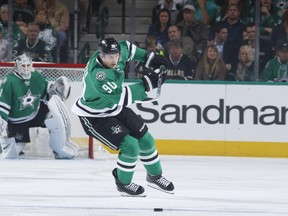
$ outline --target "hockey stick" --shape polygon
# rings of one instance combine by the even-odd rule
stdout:
[[[148,97],[150,98],[146,98],[143,100],[136,100],[135,103],[150,103],[156,101],[160,98],[161,94],[161,90],[163,77],[164,71],[167,69],[163,66],[160,67],[159,77],[157,85],[156,96],[154,98]]]

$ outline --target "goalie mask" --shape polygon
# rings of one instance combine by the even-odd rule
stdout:
[[[25,54],[21,54],[23,55],[18,56],[15,61],[16,63],[16,73],[20,76],[25,80],[29,80],[31,77],[31,73],[33,70],[32,63],[32,59],[28,56]]]

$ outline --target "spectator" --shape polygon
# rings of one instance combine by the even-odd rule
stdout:
[[[0,62],[4,62],[8,60],[8,58],[9,44],[8,40],[4,39],[2,31],[3,31],[3,28],[0,28]]]
[[[217,21],[222,21],[226,19],[228,15],[228,12],[227,14],[230,5],[237,5],[237,6],[239,9],[240,16],[239,16],[243,23],[245,23],[254,22],[255,14],[255,1],[253,0],[225,0],[221,6],[221,9],[217,18]]]
[[[168,33],[169,41],[177,39],[181,39],[182,40],[183,48],[182,46],[183,52],[183,53],[187,55],[191,60],[196,61],[196,50],[194,45],[194,41],[188,36],[182,37],[180,27],[176,25],[173,25],[168,28]],[[169,49],[168,42],[165,47],[165,53],[167,54],[169,53]]]
[[[34,21],[35,14],[34,13],[35,8],[32,7],[27,4],[27,0],[15,0],[13,11],[13,20],[14,22],[18,22],[19,25],[27,26],[30,22]]]
[[[277,8],[272,6],[272,0],[261,0],[261,13],[260,20],[261,18],[260,31],[260,35],[270,40],[270,37],[273,27],[281,23],[281,18],[278,14]]]
[[[231,40],[228,40],[228,28],[226,25],[220,24],[215,24],[213,27],[215,33],[215,37],[210,42],[214,43],[216,45],[219,55],[223,60],[225,64],[227,71],[231,72],[232,68],[236,63],[237,61],[237,57],[235,57],[235,53],[238,53],[238,49],[236,48]]]
[[[81,19],[82,29],[82,33],[88,33],[87,21],[88,13],[89,4],[89,0],[79,0],[81,13]]]
[[[169,39],[168,36],[168,28],[170,25],[170,19],[171,19],[169,10],[165,8],[164,8],[159,11],[159,16],[157,22],[151,24],[149,28],[147,36],[155,35],[157,38],[157,43],[156,41],[157,47],[157,51],[163,51],[164,49],[165,44],[167,43]]]
[[[240,14],[243,9],[244,5],[244,1],[238,0],[223,0],[225,1],[221,1],[221,5],[220,6],[218,2],[218,4],[220,7],[220,9],[218,13],[217,21],[221,21],[227,18],[227,14],[229,5],[233,4],[238,5],[240,12]]]
[[[46,0],[44,3],[43,0],[35,0],[36,8],[44,7],[46,10],[47,18],[49,22],[54,28],[57,33],[57,54],[59,54],[59,60],[57,60],[57,62],[66,63],[68,62],[68,48],[69,44],[68,35],[69,22],[70,18],[68,7],[63,3],[59,0]]]
[[[146,45],[146,49],[147,51],[154,52],[160,55],[164,55],[164,52],[162,50],[158,50],[157,47],[157,36],[153,35],[149,35],[151,36],[147,36],[145,43]]]
[[[204,51],[207,44],[208,38],[208,30],[207,25],[200,21],[196,21],[195,18],[195,7],[192,5],[185,5],[183,9],[183,21],[182,21],[177,24],[181,30],[181,34],[183,37],[188,36],[193,40],[197,54],[196,58],[198,59],[196,60],[200,59],[203,52]]]
[[[197,68],[196,66],[195,80],[225,80],[226,76],[226,71],[225,64],[221,57],[219,56],[217,48],[214,43],[209,43],[206,48],[202,58],[201,59],[198,63]]]
[[[38,8],[36,12],[36,16],[35,19],[36,23],[38,23],[40,30],[38,38],[46,42],[49,53],[50,51],[51,53],[53,63],[57,61],[56,48],[56,43],[57,39],[56,32],[52,25],[48,22],[45,8]]]
[[[238,51],[240,47],[243,39],[243,33],[245,29],[245,25],[241,22],[240,17],[240,13],[239,8],[236,4],[232,4],[228,6],[227,17],[222,21],[217,22],[216,24],[223,25],[227,26],[229,34],[228,35],[228,40],[234,43],[234,44]],[[212,28],[210,35],[213,39],[215,37],[215,33]]]
[[[23,38],[19,41],[19,45],[15,54],[14,58],[19,55],[26,54],[26,55],[31,57],[33,61],[47,62],[51,62],[52,60],[51,53],[47,50],[49,50],[48,45],[42,40],[38,38],[39,36],[39,31],[40,33],[39,25],[35,22],[33,22],[28,24],[27,34],[27,38]]]
[[[255,22],[255,12],[256,14],[255,7],[255,0],[245,0],[244,3],[241,4],[243,4],[243,8],[244,9],[240,10],[240,18],[244,24],[249,24],[247,23]],[[243,2],[242,0],[240,2]],[[240,4],[242,3],[238,3]]]
[[[277,49],[277,56],[267,62],[267,63],[264,70],[264,81],[278,81],[282,79],[286,79],[287,81],[288,71],[288,42],[286,41],[278,46]]]
[[[249,38],[247,33],[245,29],[242,34],[242,37],[243,41],[250,39]]]
[[[284,0],[271,0],[273,1],[272,6],[274,9],[272,10],[277,11],[278,15],[278,16],[282,17],[284,13],[288,8],[288,2]]]
[[[193,79],[196,65],[194,61],[192,62],[187,55],[183,53],[183,45],[181,39],[175,39],[168,42],[169,49],[169,57],[168,55],[169,62],[167,74],[167,79],[186,80],[191,80]]]
[[[271,40],[273,49],[275,49],[281,44],[287,41],[288,39],[288,10],[286,10],[283,15],[282,19],[282,23],[274,27],[273,28],[271,34]]]
[[[150,52],[154,52],[160,55],[164,55],[163,51],[160,51],[160,53],[157,49],[157,37],[154,35],[152,35],[147,37],[145,42],[146,46],[146,50]],[[149,73],[153,71],[153,70],[147,67],[145,67],[145,63],[140,61],[137,61],[135,67],[136,78],[141,78]],[[131,63],[130,61],[129,65]],[[136,46],[136,43],[135,44]]]
[[[215,23],[217,15],[218,10],[218,6],[215,4],[214,0],[187,0],[187,4],[190,4],[194,6],[195,8],[195,18],[197,21],[201,21],[205,23],[207,26],[211,26]]]
[[[259,79],[262,80],[263,80],[263,71],[266,64],[274,55],[274,50],[273,52],[272,46],[269,42],[265,40],[260,37],[259,40],[259,46],[260,44],[259,51]],[[253,54],[255,57],[255,47],[256,41],[255,34],[256,28],[255,23],[251,23],[246,26],[246,30],[248,38],[248,39],[243,41],[242,45],[246,45],[250,46],[254,54]]]
[[[152,23],[153,23],[157,22],[159,17],[159,13],[161,9],[166,8],[168,10],[169,10],[171,16],[171,20],[170,24],[175,24],[179,21],[178,16],[178,15],[182,8],[182,5],[180,4],[176,4],[175,1],[171,0],[164,0],[164,1],[153,8],[152,13]]]
[[[0,7],[0,28],[4,28],[2,30],[3,38],[9,41],[10,41],[8,29],[8,25],[9,15],[8,6],[9,5],[5,4]],[[12,33],[13,31],[11,38],[12,38],[12,42],[13,52],[17,49],[19,40],[25,37],[27,33],[27,29],[21,28],[20,27],[17,23],[18,22],[13,22],[12,25]]]
[[[241,46],[239,51],[238,62],[237,66],[235,70],[236,78],[237,81],[257,81],[258,79],[254,74],[254,53],[250,46],[246,45],[242,45],[244,46]]]
[[[179,5],[184,6],[188,0],[175,0],[173,1],[177,4],[181,4]],[[166,1],[164,0],[159,0],[159,2],[157,3],[161,4]]]
[[[33,8],[35,8],[35,5],[34,0],[27,0],[27,5],[28,5]],[[8,4],[8,0],[0,0],[0,6],[5,5],[3,4]]]

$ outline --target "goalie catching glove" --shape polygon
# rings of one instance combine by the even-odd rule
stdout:
[[[60,97],[62,101],[65,101],[69,96],[70,95],[71,87],[69,83],[68,78],[64,76],[60,76],[55,82],[56,83],[51,84],[48,90],[48,94],[50,99],[53,95],[58,95]]]
[[[157,69],[154,71],[152,71],[142,77],[143,82],[145,86],[145,91],[148,92],[154,89],[155,88],[157,88],[159,84],[161,85],[164,83],[166,75],[167,70],[166,69],[163,65],[162,68],[163,69]],[[159,83],[159,79],[161,78],[161,82]]]
[[[160,55],[156,54],[153,52],[148,52],[145,57],[145,67],[149,68],[153,68],[154,70],[161,67],[161,66],[165,66],[165,68],[168,68],[168,65],[169,63],[165,56]]]

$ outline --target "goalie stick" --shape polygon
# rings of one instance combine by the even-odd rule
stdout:
[[[163,66],[160,67],[159,77],[157,85],[156,96],[153,98],[149,97],[144,99],[145,100],[136,100],[135,103],[150,103],[156,101],[160,98],[161,94],[161,89],[162,85],[163,75],[165,72],[166,68]]]

